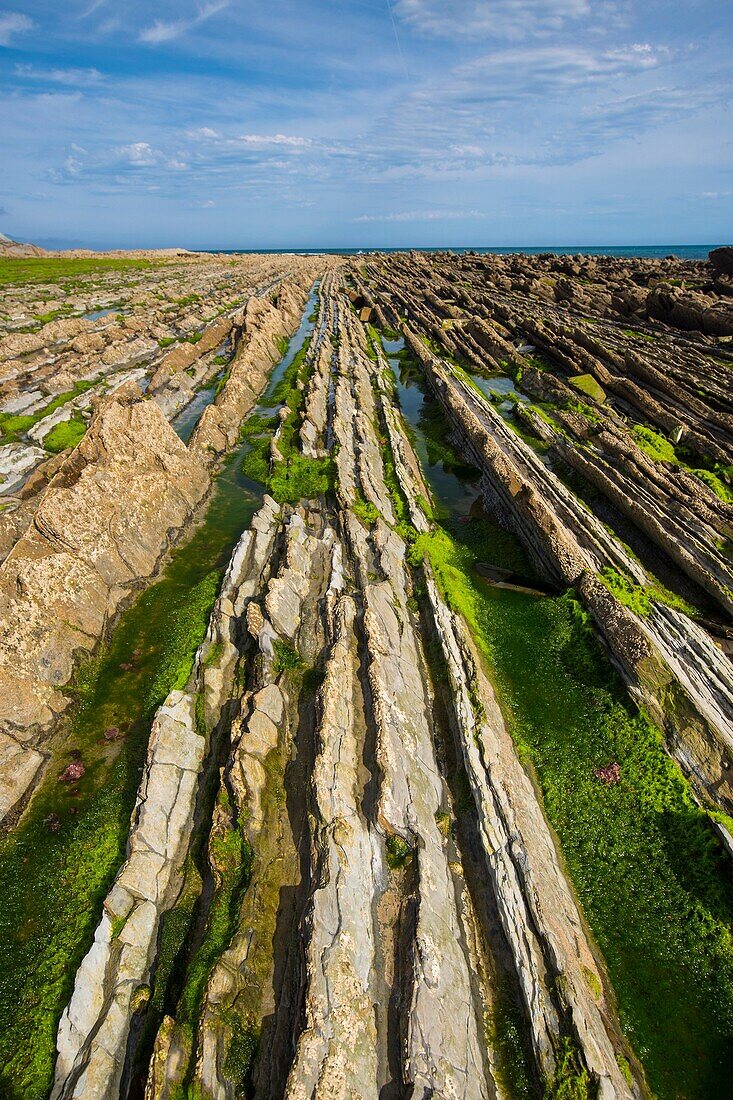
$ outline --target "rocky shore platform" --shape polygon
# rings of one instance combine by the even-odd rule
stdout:
[[[18,258],[0,292],[0,807],[6,826],[0,845],[0,931],[8,931],[0,998],[0,1086],[13,1098],[162,1100],[476,1098],[703,1098],[726,1095],[733,1038],[733,666],[733,249],[718,249],[707,262],[418,252],[359,256],[92,255]]]

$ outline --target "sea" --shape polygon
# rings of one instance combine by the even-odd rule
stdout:
[[[706,260],[709,252],[719,246],[714,244],[695,245],[691,244],[663,244],[659,245],[591,245],[527,246],[474,246],[454,247],[438,246],[432,247],[414,246],[374,248],[338,248],[220,249],[195,250],[235,255],[245,253],[255,254],[342,255],[357,255],[377,252],[386,253],[399,253],[413,250],[426,253],[447,252],[458,254],[473,252],[481,254],[520,254],[535,255],[545,253],[560,255],[589,255],[643,258],[663,258],[669,256],[689,260]]]

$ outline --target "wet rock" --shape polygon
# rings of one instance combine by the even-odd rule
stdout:
[[[132,1015],[141,1006],[140,989],[146,984],[154,954],[160,914],[172,903],[180,886],[180,868],[190,837],[199,771],[204,751],[204,739],[196,732],[193,697],[174,691],[157,713],[153,727],[144,776],[132,824],[126,860],[106,900],[94,941],[77,974],[73,995],[59,1025],[57,1063],[52,1097],[56,1100],[90,1096],[111,1096],[119,1091]]]

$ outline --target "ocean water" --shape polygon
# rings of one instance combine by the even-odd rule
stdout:
[[[521,254],[534,255],[545,253],[560,255],[589,255],[644,258],[663,258],[670,255],[687,260],[706,260],[709,252],[718,245],[713,244],[685,245],[674,244],[658,245],[631,245],[583,245],[484,247],[476,246],[454,247],[417,247],[413,250],[427,253],[445,251],[459,254],[471,251],[483,254]],[[355,255],[373,252],[395,253],[412,250],[412,246],[407,245],[401,248],[387,247],[379,249],[374,248],[264,249],[213,249],[209,251],[232,255],[244,253],[317,255],[321,254],[340,255]]]

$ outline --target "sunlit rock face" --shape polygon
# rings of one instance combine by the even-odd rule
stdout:
[[[8,1063],[18,1079],[43,1050],[51,1097],[696,1096],[698,1066],[718,1082],[729,988],[732,502],[724,257],[710,264],[582,258],[396,255],[241,260],[250,293],[224,308],[219,258],[168,259],[142,282],[150,302],[175,270],[200,289],[177,294],[178,327],[196,338],[171,345],[157,304],[124,325],[57,329],[66,382],[105,353],[94,337],[112,326],[137,363],[113,354],[96,380],[126,374],[101,392],[73,389],[85,432],[35,464],[19,458],[49,411],[53,364],[41,348],[8,370],[13,523],[3,518],[6,556],[0,568],[2,744],[14,836],[81,858],[80,826],[104,795],[117,797],[115,823],[99,814],[96,843],[123,833],[94,890],[78,882],[42,931],[28,930],[44,966],[52,964],[48,942],[82,906],[90,918],[64,970],[45,994],[55,1042],[26,1024]],[[78,656],[107,638],[114,653],[116,613],[162,588],[171,606],[151,600],[162,622],[111,669],[102,656],[79,711],[65,705]],[[204,576],[167,555],[172,544],[208,558]],[[179,417],[209,387],[183,442]],[[121,708],[115,672],[139,685]],[[248,501],[232,537],[225,512]]]

